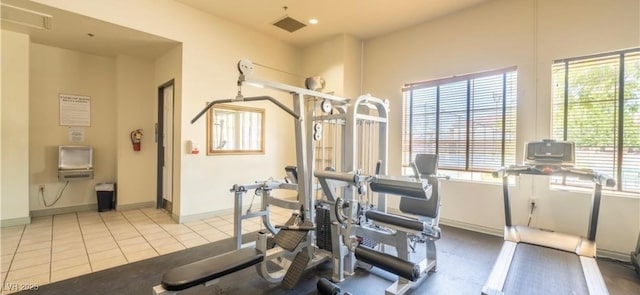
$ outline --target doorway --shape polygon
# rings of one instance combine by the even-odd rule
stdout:
[[[173,139],[174,131],[173,127],[174,109],[174,80],[172,79],[158,87],[158,120],[156,129],[157,141],[157,208],[163,208],[169,212],[172,212],[173,174],[173,166],[174,162],[173,155]]]

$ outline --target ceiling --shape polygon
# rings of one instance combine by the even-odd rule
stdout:
[[[52,16],[50,30],[28,27],[3,20],[1,25],[2,29],[28,34],[32,42],[52,46],[74,50],[92,54],[107,56],[115,56],[119,54],[128,55],[148,59],[154,59],[161,56],[179,43],[175,41],[102,21],[29,1],[17,0],[1,0],[2,3],[34,11]],[[95,35],[90,38],[89,34]]]
[[[187,5],[219,17],[254,29],[300,47],[305,47],[341,33],[345,33],[364,40],[409,27],[468,8],[489,0],[398,0],[394,1],[386,0],[233,0],[175,0]],[[271,25],[286,15],[308,25],[292,33]],[[318,19],[319,23],[313,26],[307,22],[312,18]]]
[[[227,20],[267,34],[299,47],[305,47],[342,33],[364,40],[412,26],[470,7],[490,0],[403,0],[397,1],[381,0],[226,0],[174,0],[189,6]],[[32,42],[94,54],[109,56],[121,54],[150,59],[159,57],[179,43],[175,41],[66,11],[24,0],[1,0],[2,3],[34,11],[52,16],[51,29],[47,30],[27,27],[2,20],[2,29],[29,34]],[[287,15],[308,25],[292,33],[271,25]],[[311,17],[319,20],[318,25],[307,24]]]

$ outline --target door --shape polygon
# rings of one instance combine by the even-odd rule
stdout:
[[[173,176],[173,135],[174,131],[173,124],[174,102],[174,81],[172,80],[158,87],[158,111],[157,136],[158,151],[157,192],[157,208],[163,208],[171,212],[172,208]]]

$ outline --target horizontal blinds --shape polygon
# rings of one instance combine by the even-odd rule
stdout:
[[[505,98],[506,96],[505,108],[506,106],[505,115],[505,132],[504,136],[505,140],[504,144],[505,148],[503,164],[501,162],[501,166],[516,164],[516,145],[517,111],[517,71],[506,73]]]
[[[505,126],[505,140],[509,139],[504,147],[509,149],[505,154],[515,154],[515,118],[515,90],[516,73],[512,72],[505,75],[496,75],[473,80],[471,86],[471,132],[469,169],[480,171],[491,171],[502,165],[503,119],[503,107],[506,115]],[[503,104],[503,95],[507,95],[507,105]]]
[[[406,92],[404,94],[403,139],[403,165],[407,166],[413,160],[416,153],[428,153],[435,154],[436,140],[436,102],[436,87],[432,88],[427,88]]]
[[[460,81],[440,86],[440,95],[439,100],[440,104],[439,115],[439,139],[438,143],[439,161],[439,168],[443,169],[460,170],[465,170],[466,156],[467,126],[467,81]]]
[[[515,149],[517,78],[517,71],[499,72],[490,71],[485,75],[475,74],[468,80],[453,79],[449,80],[436,80],[445,83],[440,84],[429,81],[421,83],[430,87],[418,87],[414,84],[404,88],[403,131],[403,164],[407,166],[417,153],[439,153],[439,168],[448,170],[491,171],[507,163],[515,164]],[[503,139],[505,143],[505,159],[503,159]]]
[[[624,100],[623,123],[624,136],[623,141],[621,173],[622,191],[640,192],[640,51],[625,54],[624,59]]]
[[[618,180],[618,190],[640,192],[640,147],[640,131],[639,99],[640,87],[639,52],[635,51],[605,55],[581,59],[573,59],[555,63],[552,67],[553,82],[552,127],[552,135],[554,139],[575,141],[576,145],[576,166],[587,167],[612,176]],[[555,178],[553,182],[579,186],[591,186],[591,182],[567,179]],[[624,81],[619,80],[623,71]],[[619,62],[624,59],[624,68]]]

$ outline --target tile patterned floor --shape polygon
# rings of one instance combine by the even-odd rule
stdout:
[[[1,229],[1,254],[0,258],[2,287],[0,294],[7,294],[33,286],[38,286],[113,267],[228,238],[233,235],[233,215],[224,215],[178,224],[163,210],[150,208],[125,211],[112,211],[100,213],[91,211],[33,218],[30,225],[7,227]],[[271,223],[282,224],[290,217],[290,210],[271,207]],[[264,227],[258,217],[242,221],[243,233],[255,231]]]

